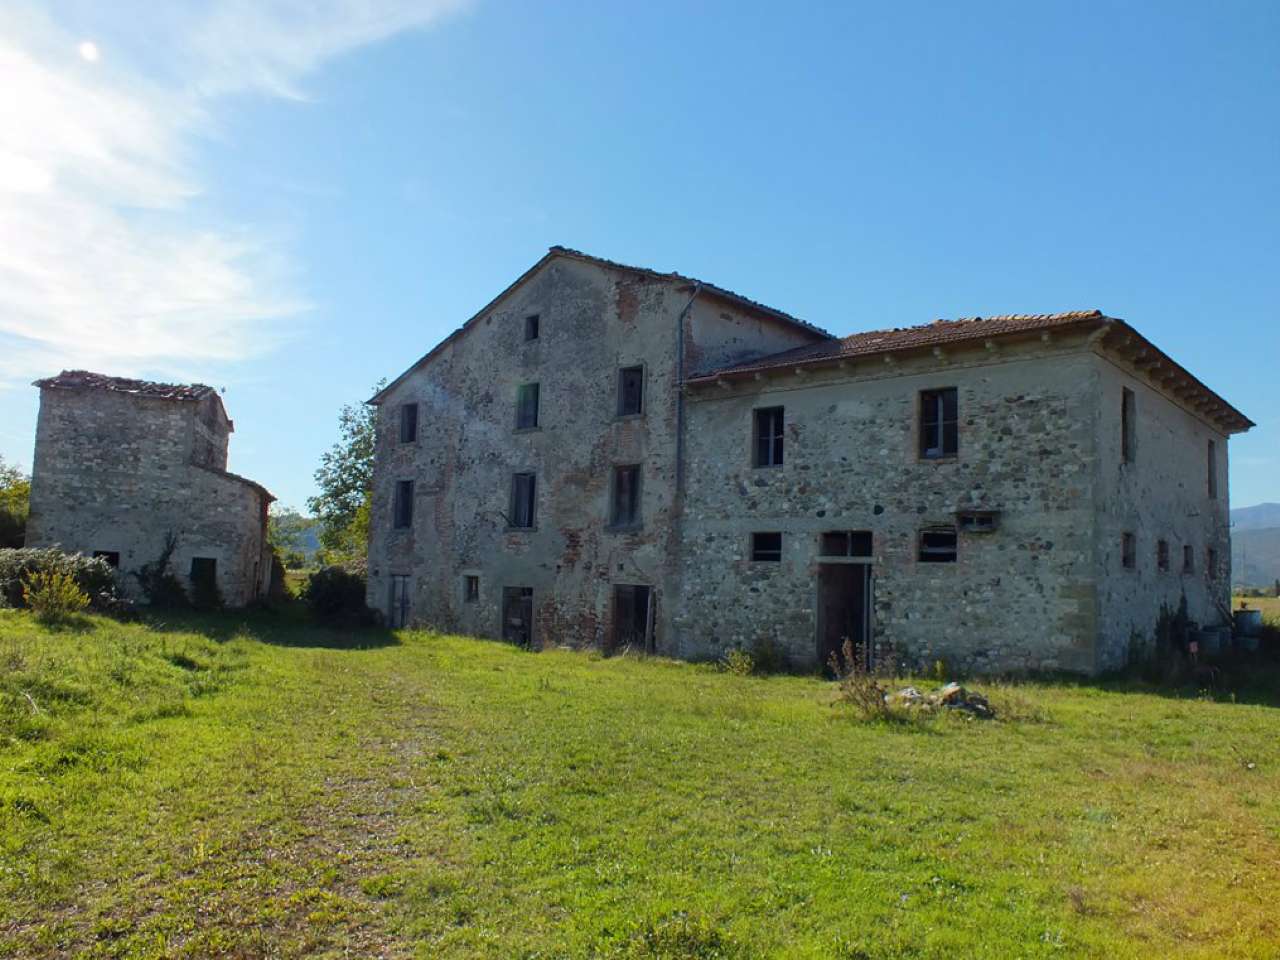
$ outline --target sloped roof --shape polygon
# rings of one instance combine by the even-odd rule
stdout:
[[[750,311],[805,330],[819,338],[834,339],[832,334],[812,324],[719,286],[674,272],[663,273],[647,268],[624,264],[588,254],[568,247],[553,245],[548,252],[472,316],[460,327],[446,337],[367,402],[376,405],[409,374],[424,364],[483,317],[500,301],[523,283],[553,258],[561,257],[594,264],[609,269],[638,273],[649,277],[695,286],[698,290],[720,298]]]
[[[65,370],[56,376],[35,381],[33,385],[40,388],[65,389],[98,389],[159,399],[178,401],[197,401],[217,392],[213,387],[203,384],[174,384],[140,380],[106,375],[82,370]]]
[[[243,476],[229,471],[201,464],[191,464],[196,468],[253,488],[265,498],[265,502],[269,504],[277,499],[261,484]]]
[[[1011,334],[1044,330],[1088,322],[1110,320],[1098,310],[1043,314],[1027,314],[940,320],[917,326],[860,332],[845,337],[794,348],[691,377],[690,382],[712,379],[782,367],[801,365],[972,340],[981,340]]]
[[[771,370],[816,366],[848,359],[977,342],[1078,327],[1084,330],[1105,330],[1101,344],[1134,363],[1138,369],[1159,369],[1166,372],[1165,380],[1177,383],[1179,389],[1200,399],[1206,412],[1228,433],[1243,432],[1257,425],[1123,320],[1096,310],[1043,314],[1017,314],[935,321],[917,326],[863,332],[825,342],[795,348],[692,376],[685,381],[693,385],[753,376]]]

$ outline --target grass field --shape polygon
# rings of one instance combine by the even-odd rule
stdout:
[[[1280,627],[1280,598],[1274,597],[1259,598],[1255,597],[1238,597],[1233,597],[1232,610],[1239,610],[1244,605],[1251,609],[1257,609],[1262,611],[1264,621]]]
[[[984,687],[1008,720],[862,723],[831,703],[832,686],[807,677],[737,677],[709,667],[564,652],[528,653],[496,643],[410,632],[331,633],[265,615],[127,625],[93,617],[78,629],[48,629],[18,611],[0,611],[0,956],[217,956],[753,958],[1060,957],[1276,957],[1280,947],[1280,709],[1264,689],[1240,701],[1114,685],[1041,684]]]

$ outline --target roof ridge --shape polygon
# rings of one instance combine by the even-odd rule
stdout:
[[[211,394],[217,396],[216,388],[204,383],[172,383],[111,375],[80,369],[64,370],[60,374],[34,381],[32,385],[42,388],[79,389],[99,389],[169,400],[184,401],[199,400]]]

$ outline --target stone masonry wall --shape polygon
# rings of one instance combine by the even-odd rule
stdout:
[[[1189,618],[1202,626],[1226,624],[1221,608],[1230,606],[1230,543],[1228,483],[1228,438],[1107,356],[1094,357],[1097,384],[1099,452],[1095,502],[1098,531],[1096,562],[1100,587],[1100,667],[1121,668],[1130,656],[1152,651],[1161,611],[1176,612],[1185,596]],[[1121,452],[1121,421],[1122,389],[1135,391],[1134,459],[1125,464]],[[1208,496],[1207,441],[1215,440],[1218,460],[1217,497]],[[1124,568],[1121,553],[1122,534],[1130,531],[1136,536],[1135,567]],[[1163,538],[1169,545],[1169,570],[1157,568],[1157,542]],[[1220,561],[1216,570],[1208,569],[1207,548],[1214,548]],[[1191,546],[1192,570],[1183,569],[1183,545]]]
[[[196,445],[198,404],[138,397],[104,390],[43,389],[38,419],[27,546],[56,546],[90,555],[99,550],[120,553],[120,584],[127,593],[138,594],[133,572],[159,556],[169,531],[178,536],[171,569],[181,577],[188,575],[193,557],[216,558],[219,587],[228,605],[243,605],[258,596],[270,572],[266,549],[264,496],[253,486],[217,471],[190,464]],[[225,428],[221,440],[205,419],[201,448],[222,453],[221,465],[225,466]]]
[[[855,364],[843,374],[780,375],[745,386],[699,388],[689,403],[689,476],[682,571],[683,598],[675,623],[682,657],[716,657],[731,645],[749,648],[767,638],[786,651],[796,665],[817,665],[817,550],[822,531],[864,529],[874,532],[874,636],[916,665],[942,659],[955,668],[979,671],[1094,668],[1097,604],[1093,570],[1092,510],[1095,467],[1092,400],[1097,370],[1081,344],[1002,349],[997,359],[982,352],[887,366],[880,358]],[[917,459],[917,395],[923,388],[958,387],[960,427],[959,457],[933,463]],[[958,563],[924,564],[917,561],[918,534],[923,525],[952,522],[957,508],[1001,510],[997,533],[960,534]],[[785,406],[786,453],[783,467],[751,466],[752,409]],[[783,562],[752,562],[748,549],[751,531],[783,531]]]
[[[377,432],[368,603],[389,613],[392,575],[410,576],[411,621],[483,636],[500,637],[503,587],[533,588],[537,642],[606,646],[611,640],[613,587],[619,584],[649,586],[655,591],[655,636],[659,650],[668,643],[679,545],[675,490],[675,458],[679,392],[677,388],[677,323],[693,291],[671,279],[561,258],[550,261],[400,383],[380,403]],[[718,329],[733,329],[747,350],[754,337],[758,355],[813,338],[810,334],[776,336],[777,321],[758,322],[715,301],[698,299],[685,326],[686,351],[714,348]],[[609,523],[612,466],[641,464],[642,525],[632,530],[612,530]],[[507,522],[512,473],[519,471],[537,474],[536,527],[531,530],[510,529]],[[617,416],[618,368],[639,364],[645,368],[645,405],[640,416]],[[539,426],[534,430],[515,430],[516,387],[533,381],[540,384]],[[394,530],[391,517],[397,480],[414,480],[415,498],[411,529]],[[419,404],[418,438],[414,443],[399,443],[400,407],[408,402]],[[539,338],[524,340],[524,320],[530,313],[539,315]],[[464,599],[464,576],[480,577],[479,600]]]

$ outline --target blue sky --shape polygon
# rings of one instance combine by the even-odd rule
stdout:
[[[1259,424],[1231,444],[1233,505],[1280,500],[1280,421],[1274,383],[1280,332],[1280,3],[720,4],[501,3],[490,0],[251,0],[182,4],[17,1],[0,12],[0,457],[29,466],[38,396],[29,380],[71,366],[160,379],[198,379],[222,387],[235,422],[230,467],[263,482],[287,504],[302,506],[342,403],[365,399],[380,376],[394,377],[557,242],[621,261],[701,276],[841,333],[961,316],[1097,307],[1128,320]]]

